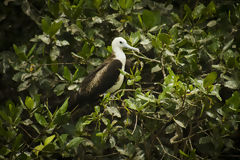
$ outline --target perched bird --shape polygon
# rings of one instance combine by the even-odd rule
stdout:
[[[139,52],[139,49],[134,47],[130,46],[124,38],[120,37],[116,37],[112,42],[112,55],[107,59],[98,67],[92,72],[82,81],[81,86],[75,99],[75,105],[80,104],[84,101],[93,101],[98,98],[101,94],[109,92],[112,93],[119,89],[123,83],[124,77],[125,76],[120,73],[120,70],[125,70],[126,60],[126,56],[124,52],[123,53],[123,48],[125,48]]]

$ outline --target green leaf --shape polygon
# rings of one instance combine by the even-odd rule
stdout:
[[[156,25],[157,20],[156,19],[156,14],[153,14],[155,13],[149,10],[144,10],[142,16],[142,20],[144,25],[148,28],[150,28]],[[158,18],[160,18],[159,16]]]
[[[134,102],[131,102],[133,101],[129,99],[125,99],[124,101],[129,108],[135,110],[137,110],[138,107],[137,106]]]
[[[134,80],[135,82],[139,82],[142,78],[140,75],[136,75],[138,76],[135,76]]]
[[[43,127],[47,127],[48,124],[46,120],[43,115],[42,115],[38,113],[34,113],[35,118],[39,124],[43,126]]]
[[[174,118],[173,119],[177,125],[178,124],[180,127],[185,128],[186,128],[186,124],[183,124],[185,123],[181,121]]]
[[[81,56],[85,58],[89,58],[92,54],[93,50],[91,49],[92,47],[90,49],[90,46],[88,42],[85,42],[80,53],[80,57]]]
[[[118,10],[118,4],[117,0],[112,0],[110,4],[110,7],[115,10]]]
[[[176,126],[173,122],[172,124],[168,125],[165,130],[166,135],[167,134],[171,134],[172,133],[176,130]]]
[[[48,145],[48,144],[52,142],[55,137],[55,135],[54,135],[47,137],[44,141],[44,147]]]
[[[201,137],[199,140],[199,144],[206,144],[211,142],[211,137],[209,136],[205,136],[207,137]]]
[[[28,59],[33,53],[33,52],[35,49],[37,45],[36,43],[35,43],[28,53],[27,56]]]
[[[49,28],[49,33],[50,37],[54,36],[61,27],[62,25],[62,21],[58,22],[53,22],[51,25],[50,30]]]
[[[71,81],[72,79],[72,75],[70,71],[67,66],[64,66],[64,72],[63,76],[66,80]]]
[[[18,134],[13,144],[13,150],[18,150],[18,149],[22,143],[22,139],[23,135],[21,133],[19,134]]]
[[[164,44],[165,44],[169,45],[171,42],[171,36],[169,34],[163,33],[159,33],[158,35],[158,39]]]
[[[90,118],[88,117],[90,116],[85,116],[81,117],[78,121],[76,125],[76,130],[81,133],[81,131],[82,133],[85,127],[86,126],[92,123],[93,120]]]
[[[217,84],[213,86],[213,90],[211,91],[211,95],[213,95],[217,97],[221,102],[222,100],[222,99],[219,93],[220,89],[220,84]]]
[[[140,40],[140,36],[141,36],[140,32],[134,32],[136,33],[131,33],[129,40],[130,41],[132,46],[136,45],[139,41]]]
[[[94,0],[94,2],[93,3],[95,8],[98,9],[99,9],[102,3],[102,0]]]
[[[211,16],[216,13],[216,6],[214,2],[215,1],[211,1],[208,5],[207,8],[206,13],[207,11],[207,15]]]
[[[122,9],[127,9],[131,8],[133,4],[133,0],[119,0],[119,4]]]
[[[30,160],[28,158],[30,157],[26,154],[24,153],[22,153],[18,155],[16,159],[17,160]]]
[[[135,79],[128,79],[127,81],[127,85],[131,86],[132,85],[133,85],[135,81],[133,80]]]
[[[184,152],[180,149],[179,148],[179,153],[182,155],[186,157],[189,157],[189,155]]]
[[[226,100],[226,104],[228,105],[230,109],[234,110],[232,111],[240,112],[240,93],[237,91],[236,91],[232,94],[232,98],[231,96],[230,98]]]
[[[48,3],[47,3],[49,10],[53,16],[58,17],[59,11],[59,3],[55,1],[49,0],[48,1]]]
[[[222,52],[224,53],[232,44],[234,40],[235,39],[231,39],[228,43],[227,42],[223,48]]]
[[[10,153],[11,152],[12,152],[9,148],[3,145],[2,147],[1,145],[0,151],[0,155],[3,155],[4,156]]]
[[[60,125],[61,126],[69,122],[69,121],[71,117],[71,113],[69,112],[67,112],[63,114],[57,114],[54,116],[52,124],[55,125]]]
[[[154,102],[156,102],[154,98],[153,100],[152,96],[151,98],[143,94],[137,94],[136,97],[137,97],[148,102],[156,103]]]
[[[125,0],[126,7],[127,9],[132,7],[133,5],[133,0]]]
[[[41,23],[41,27],[44,33],[45,32],[47,34],[49,34],[49,32],[51,25],[51,19],[48,17],[46,17],[42,19]]]
[[[212,85],[215,81],[217,77],[217,73],[215,72],[211,72],[211,74],[210,72],[204,80],[203,79],[203,84],[204,88],[207,88]]]
[[[74,75],[72,77],[72,81],[74,81],[79,78],[80,74],[80,72],[78,68],[74,73]]]
[[[23,46],[18,47],[14,44],[13,43],[13,48],[18,57],[22,60],[27,60],[26,52],[27,48],[26,45],[21,45]]]
[[[25,100],[25,104],[28,108],[28,109],[32,110],[34,107],[34,100],[30,97],[27,96]]]
[[[68,103],[69,98],[67,98],[64,102],[62,106],[60,107],[56,113],[56,117],[58,114],[63,114],[67,111]]]
[[[196,6],[192,12],[192,16],[194,20],[195,19],[202,17],[203,14],[206,7],[202,4],[201,4],[197,6]]]
[[[37,146],[33,149],[33,153],[34,152],[37,157],[39,153],[39,152],[42,151],[43,147],[44,149],[44,145],[41,144]]]
[[[217,21],[215,20],[211,20],[213,21],[209,21],[207,25],[209,27],[214,27],[217,23]]]
[[[68,134],[61,134],[58,139],[61,145],[61,146],[65,145],[67,140]]]
[[[69,13],[72,13],[71,19],[73,20],[77,20],[80,15],[82,11],[83,6],[82,6],[85,1],[83,0],[79,0],[78,3],[77,7],[73,9],[75,10]]]
[[[65,89],[66,85],[64,82],[63,84],[59,84],[53,89],[55,90],[53,90],[56,95],[59,96],[63,94]]]
[[[94,110],[97,114],[100,113],[100,106],[96,106],[95,105]]]
[[[184,22],[185,19],[190,17],[192,12],[190,8],[187,4],[184,4],[184,11],[186,12],[185,16],[183,20]]]
[[[76,137],[74,138],[70,141],[67,143],[66,147],[71,149],[77,147],[83,142],[85,141],[85,139],[81,137]]]
[[[119,111],[116,107],[108,107],[106,108],[110,115],[115,116],[119,118],[121,118],[121,115]]]
[[[111,148],[115,147],[116,145],[116,141],[114,137],[112,136],[110,136],[109,141]]]

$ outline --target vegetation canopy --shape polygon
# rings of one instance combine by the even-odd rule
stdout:
[[[240,3],[234,0],[222,1],[185,1],[171,0],[165,1],[145,0],[4,0],[0,4],[0,141],[0,159],[30,160],[35,159],[106,159],[157,160],[162,159],[167,160],[236,159],[240,159],[240,134],[239,130],[240,114]],[[114,38],[120,36],[125,38],[129,45],[139,48],[141,53],[125,51],[130,62],[129,69],[120,72],[124,75],[125,79],[121,89],[112,94],[103,95],[96,103],[77,106],[77,111],[70,110],[73,93],[77,93],[81,83],[86,76],[104,61],[112,53],[111,42]]]

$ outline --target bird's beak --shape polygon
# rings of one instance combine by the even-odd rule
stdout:
[[[139,53],[140,52],[138,48],[133,47],[127,44],[126,43],[125,48],[127,48],[133,50]]]

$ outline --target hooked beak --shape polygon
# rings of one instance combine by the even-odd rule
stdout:
[[[124,47],[135,51],[139,53],[140,52],[138,48],[133,47],[127,44],[124,46]]]

